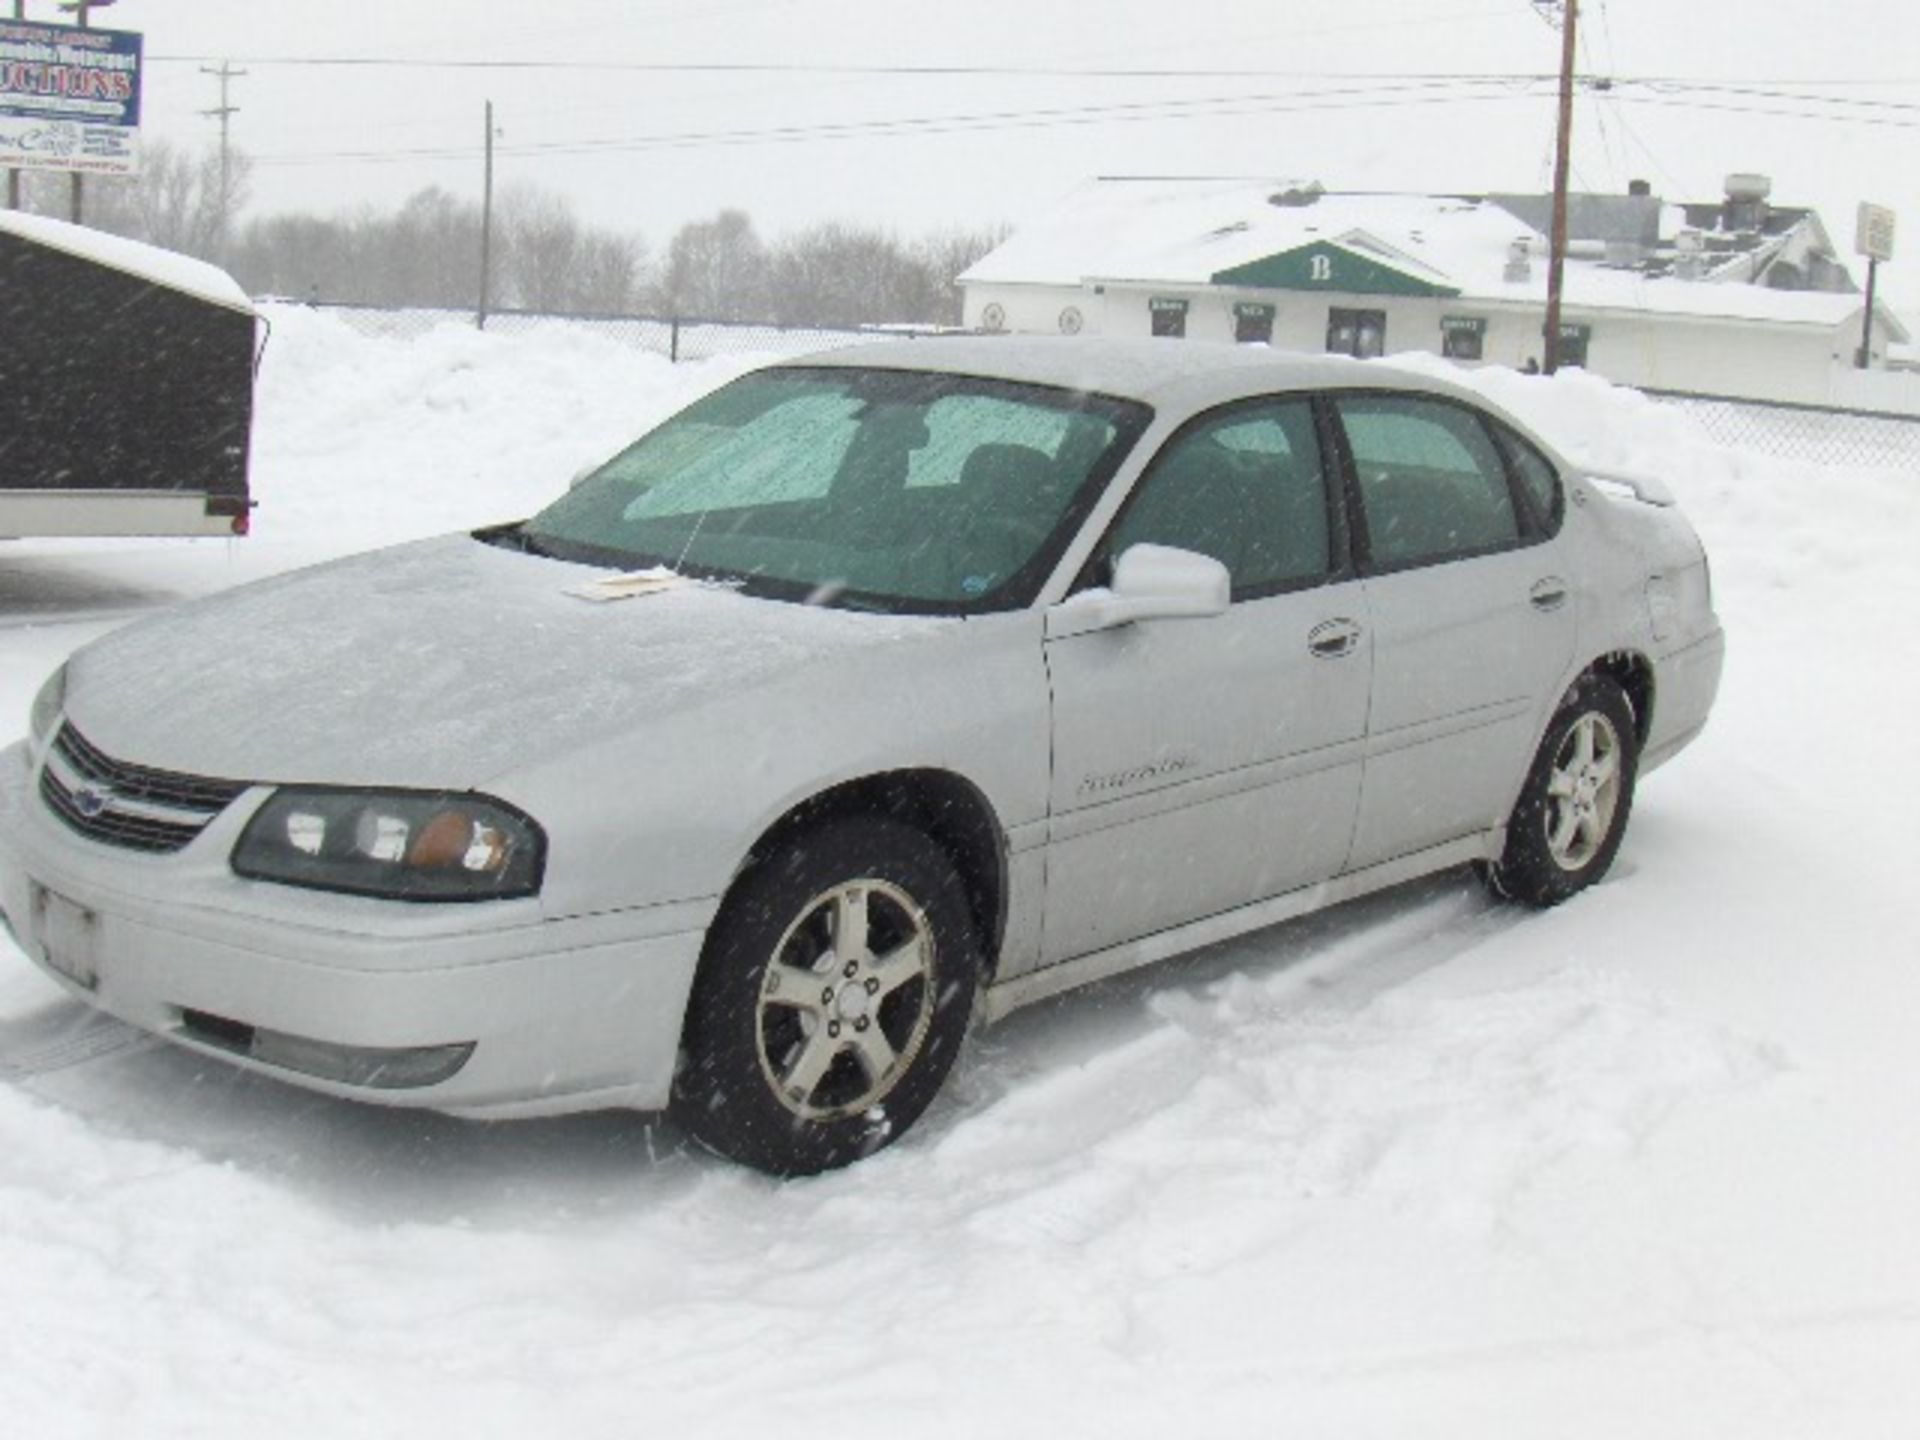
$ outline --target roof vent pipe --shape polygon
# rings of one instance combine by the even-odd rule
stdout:
[[[1510,243],[1503,275],[1504,282],[1511,284],[1529,283],[1531,279],[1531,266],[1530,261],[1532,241],[1532,236],[1519,236]]]
[[[1727,176],[1725,183],[1725,199],[1721,228],[1729,232],[1758,231],[1764,227],[1768,211],[1767,201],[1771,191],[1771,178],[1761,174],[1737,172]]]

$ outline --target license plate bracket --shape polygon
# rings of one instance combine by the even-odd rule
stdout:
[[[82,988],[91,991],[98,987],[99,917],[95,912],[42,886],[34,885],[32,892],[35,942],[40,958],[47,967]]]

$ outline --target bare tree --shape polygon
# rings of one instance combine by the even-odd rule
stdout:
[[[1006,241],[1012,228],[1003,222],[971,228],[951,228],[934,232],[922,238],[914,248],[915,255],[926,269],[937,296],[937,303],[931,318],[940,324],[959,325],[963,320],[964,294],[957,282],[959,276],[979,260]]]
[[[718,320],[763,320],[767,315],[769,266],[766,251],[745,211],[727,208],[710,220],[687,223],[675,235],[670,243],[660,293],[661,304],[677,316]]]
[[[615,314],[630,312],[637,302],[646,252],[641,239],[582,225],[566,199],[536,187],[515,187],[504,194],[496,210],[502,289],[510,302],[523,308],[556,312]]]

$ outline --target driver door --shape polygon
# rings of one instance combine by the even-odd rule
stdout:
[[[1047,641],[1046,656],[1052,690],[1054,751],[1042,964],[1057,963],[1310,884],[1338,873],[1348,853],[1359,792],[1372,658],[1364,590],[1340,562],[1345,550],[1310,401],[1289,396],[1238,404],[1201,416],[1170,440],[1135,489],[1096,556],[1095,570],[1135,543],[1150,542],[1204,553],[1226,564],[1233,581],[1230,609],[1209,618],[1152,620]]]

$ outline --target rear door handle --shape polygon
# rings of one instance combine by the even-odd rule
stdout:
[[[1568,599],[1568,589],[1565,581],[1557,577],[1547,577],[1536,582],[1530,589],[1530,603],[1537,611],[1550,612],[1559,609]]]
[[[1341,658],[1355,652],[1361,635],[1361,626],[1349,619],[1341,618],[1324,622],[1310,631],[1308,638],[1308,650],[1314,657],[1324,659]]]

